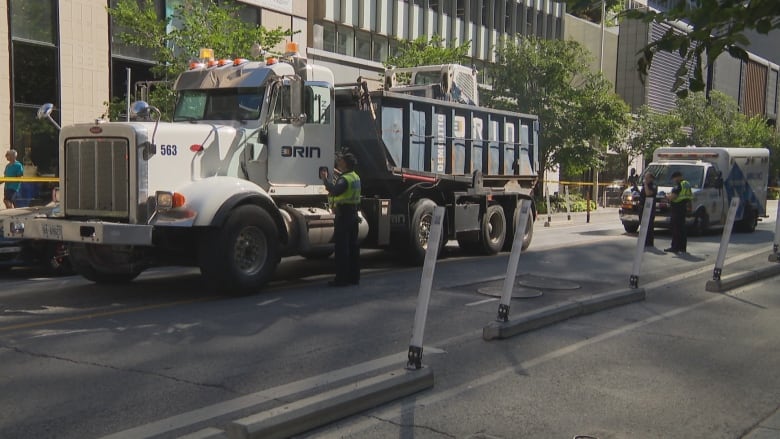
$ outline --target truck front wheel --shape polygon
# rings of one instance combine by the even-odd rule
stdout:
[[[257,290],[270,280],[280,260],[278,233],[272,218],[266,211],[256,205],[244,205],[235,209],[222,227],[209,230],[200,245],[199,257],[201,273],[213,287],[219,288],[226,294],[242,295],[251,293]]]
[[[107,246],[86,244],[71,244],[68,249],[70,264],[74,271],[90,281],[102,284],[117,284],[130,282],[138,276],[142,270],[134,267],[130,264],[113,262],[118,253],[113,251],[111,247]]]

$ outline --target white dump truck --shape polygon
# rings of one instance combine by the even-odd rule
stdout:
[[[137,119],[123,122],[96,121],[62,127],[59,140],[60,207],[55,215],[21,216],[4,220],[4,236],[67,242],[73,268],[91,281],[107,283],[130,281],[146,268],[165,265],[194,266],[224,294],[250,293],[270,280],[282,256],[326,257],[332,254],[334,217],[318,169],[333,166],[335,155],[341,148],[356,155],[362,186],[360,238],[364,247],[400,250],[408,261],[423,262],[434,206],[446,207],[442,242],[455,239],[463,249],[489,255],[511,246],[521,199],[530,199],[537,180],[539,120],[534,116],[484,108],[464,102],[462,90],[455,96],[455,70],[450,66],[423,69],[433,93],[422,93],[420,80],[408,90],[393,83],[391,89],[369,91],[366,83],[335,84],[333,73],[325,67],[311,64],[293,46],[284,56],[258,61],[240,59],[196,62],[174,82],[177,99],[172,122],[161,122],[155,109],[138,102],[133,108]],[[531,242],[534,208],[522,239],[525,247]],[[42,108],[42,118],[52,110],[50,105]]]
[[[682,173],[684,179],[690,183],[694,197],[686,221],[693,234],[702,234],[710,228],[724,226],[732,197],[739,196],[740,202],[735,221],[736,230],[751,232],[755,229],[758,219],[766,215],[767,188],[769,176],[769,150],[761,148],[663,147],[654,151],[654,158],[643,173],[653,173],[659,190],[656,200],[656,210],[655,227],[670,228],[670,207],[665,195],[672,190],[671,174],[678,171]],[[639,226],[639,194],[630,188],[623,195],[619,214],[626,232],[636,232]]]

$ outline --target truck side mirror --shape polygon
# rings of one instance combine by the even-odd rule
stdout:
[[[303,80],[298,76],[289,78],[290,92],[290,109],[291,115],[290,119],[293,124],[300,125],[304,123],[307,117],[303,110],[304,91]]]

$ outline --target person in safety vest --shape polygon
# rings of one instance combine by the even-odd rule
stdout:
[[[360,277],[358,227],[359,222],[358,211],[360,205],[361,187],[360,178],[354,170],[357,163],[355,158],[351,153],[337,154],[334,173],[341,173],[334,184],[331,180],[327,168],[321,169],[320,176],[328,192],[332,210],[335,214],[335,228],[334,232],[336,272],[335,278],[327,284],[331,286],[337,287],[359,284]]]
[[[687,233],[685,220],[689,204],[693,198],[691,187],[689,182],[683,179],[681,172],[677,171],[672,173],[671,178],[675,184],[672,189],[671,193],[667,195],[671,205],[671,218],[672,240],[670,248],[665,249],[664,251],[678,254],[687,252]]]

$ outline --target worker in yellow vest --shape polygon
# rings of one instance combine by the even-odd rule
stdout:
[[[359,219],[358,212],[360,204],[361,189],[360,178],[354,170],[357,163],[355,158],[351,153],[337,154],[335,172],[341,172],[336,182],[332,182],[327,169],[322,169],[319,174],[328,192],[331,208],[335,215],[335,228],[334,233],[336,273],[335,278],[327,284],[336,287],[359,284],[360,276],[358,230]]]
[[[681,172],[677,171],[672,173],[671,178],[674,183],[671,193],[667,195],[671,205],[671,218],[672,240],[670,248],[665,249],[664,251],[678,254],[687,252],[687,240],[686,217],[688,207],[692,200],[693,196],[690,184],[687,180],[683,179]]]

